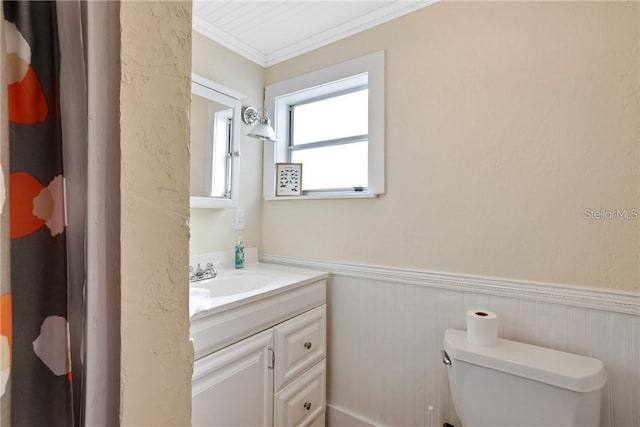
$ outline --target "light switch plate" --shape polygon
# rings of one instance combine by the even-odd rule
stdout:
[[[246,210],[243,208],[236,208],[234,211],[234,230],[244,230],[245,228]]]

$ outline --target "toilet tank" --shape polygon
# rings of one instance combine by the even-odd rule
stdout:
[[[485,426],[550,426],[557,427],[564,426],[595,427],[599,426],[601,390],[607,379],[602,362],[593,358],[503,339],[499,339],[496,346],[485,347],[467,343],[465,331],[447,329],[444,338],[444,349],[451,363],[448,367],[449,384],[455,409],[464,427]]]

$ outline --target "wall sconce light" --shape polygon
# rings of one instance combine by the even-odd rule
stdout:
[[[245,107],[242,114],[243,122],[248,125],[255,125],[247,135],[248,136],[262,140],[276,142],[276,135],[274,130],[271,126],[271,122],[265,109],[264,114],[260,119],[258,116],[258,110],[254,107]]]

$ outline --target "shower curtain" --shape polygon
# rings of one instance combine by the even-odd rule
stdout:
[[[82,385],[83,381],[82,348],[84,317],[86,199],[87,107],[80,2],[61,2],[2,1],[2,107],[3,124],[0,136],[0,162],[4,178],[0,187],[0,261],[1,270],[0,342],[1,372],[0,425],[5,426],[65,426],[82,425]]]

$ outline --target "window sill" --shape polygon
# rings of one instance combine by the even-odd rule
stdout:
[[[265,200],[270,201],[278,201],[301,200],[316,200],[339,199],[371,199],[379,197],[381,195],[367,192],[328,192],[326,193],[309,195],[295,196],[275,196],[265,197]]]

